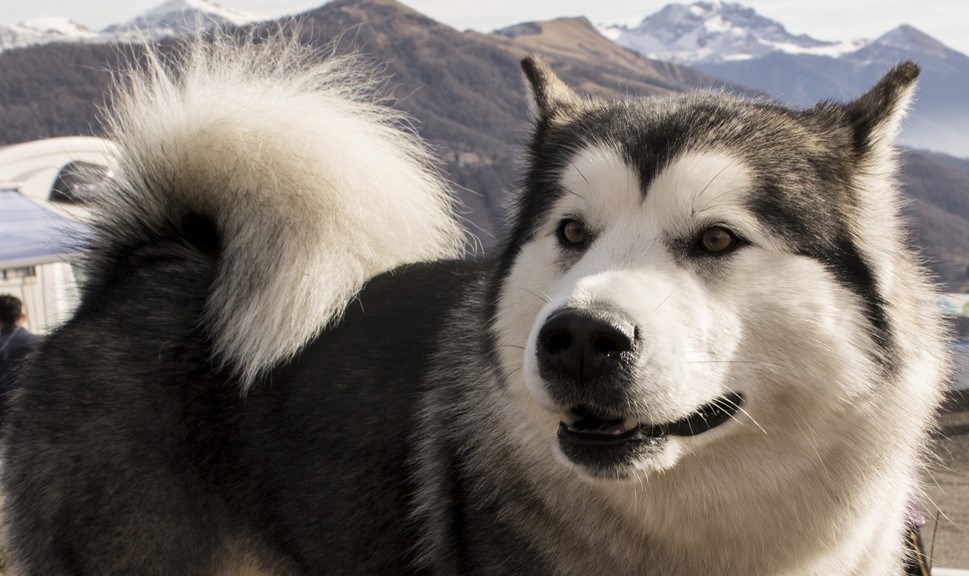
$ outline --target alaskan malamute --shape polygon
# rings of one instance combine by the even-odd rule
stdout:
[[[81,306],[34,356],[11,406],[3,451],[6,535],[16,575],[537,575],[888,575],[901,573],[907,508],[918,493],[927,433],[947,375],[944,336],[932,291],[899,219],[893,141],[919,75],[916,65],[902,62],[858,100],[799,109],[717,93],[607,101],[576,95],[537,58],[524,60],[533,118],[516,213],[495,258],[467,259],[446,187],[418,140],[366,90],[352,60],[321,60],[284,41],[238,46],[222,41],[189,49],[177,65],[156,55],[129,77],[108,122],[121,154],[116,188],[100,200]]]

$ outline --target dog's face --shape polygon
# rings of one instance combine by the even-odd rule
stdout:
[[[688,457],[734,460],[789,457],[772,451],[810,449],[812,428],[836,427],[846,408],[872,396],[869,374],[891,371],[892,329],[883,296],[893,251],[900,243],[893,222],[880,222],[876,203],[893,201],[865,196],[873,166],[885,161],[888,152],[870,144],[893,129],[915,76],[897,70],[857,103],[798,111],[716,95],[611,103],[579,99],[538,62],[526,61],[536,116],[525,194],[498,280],[494,328],[503,370],[526,425],[518,427],[523,443],[547,451],[585,478],[626,479],[672,468]]]

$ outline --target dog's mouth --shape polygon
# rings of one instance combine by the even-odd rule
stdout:
[[[743,402],[743,396],[738,393],[730,393],[702,406],[689,416],[671,423],[661,424],[640,423],[634,419],[599,415],[583,406],[572,407],[559,426],[558,435],[559,441],[577,447],[613,446],[630,443],[655,444],[668,436],[695,436],[718,427],[732,418],[740,408]]]

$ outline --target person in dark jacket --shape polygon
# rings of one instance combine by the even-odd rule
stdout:
[[[0,424],[2,422],[5,409],[7,396],[13,383],[15,372],[18,366],[34,346],[36,339],[24,326],[26,318],[22,301],[17,297],[3,293],[0,297]]]

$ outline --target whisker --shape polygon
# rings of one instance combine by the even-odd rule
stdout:
[[[830,478],[830,474],[827,466],[821,454],[820,449],[815,436],[810,427],[806,427],[801,424],[805,424],[804,420],[800,420],[797,424],[797,428],[811,445],[817,457],[818,461],[826,475]]]
[[[718,402],[726,402],[730,406],[736,408],[737,411],[745,415],[760,431],[766,435],[767,431],[750,415],[750,413],[737,403],[732,401],[728,399],[719,399]],[[736,393],[736,391],[730,390],[731,392]]]
[[[705,186],[701,189],[697,195],[697,197],[701,197],[718,178],[729,168],[733,166],[737,163],[737,159],[733,159],[716,173]],[[716,197],[718,198],[726,194],[726,192]]]
[[[776,369],[781,367],[779,364],[756,360],[728,360],[712,359],[710,360],[684,360],[684,364],[716,364],[720,363],[729,364],[735,364],[750,365]],[[684,355],[691,354],[709,354],[708,352],[698,351],[688,351],[683,353]]]
[[[757,365],[770,366],[772,365],[761,362],[755,361],[729,360],[701,360],[699,361],[687,361],[684,363],[691,364],[742,364]]]
[[[576,165],[574,161],[570,161],[570,165],[578,172],[580,176],[586,183],[591,185],[590,181],[588,179]]]
[[[735,422],[736,422],[739,424],[743,424],[743,421],[739,419],[734,415],[731,415],[729,418]]]
[[[713,183],[729,168],[733,166],[738,161],[734,159],[718,171],[694,197],[693,206],[691,206],[691,211],[694,216],[697,212],[695,205],[696,200],[702,197]],[[725,192],[713,200],[715,200],[728,193]]]
[[[547,294],[543,293],[537,293],[526,288],[518,286],[518,289],[532,295],[546,303],[550,302],[550,298]]]
[[[584,201],[585,203],[585,198],[581,195],[567,187],[563,186],[562,189],[566,192]]]
[[[684,283],[686,281],[682,281],[655,307],[654,311],[658,310]]]
[[[767,431],[761,426],[757,420],[752,417],[749,412],[744,409],[743,407],[737,406],[737,410],[745,415],[761,432],[767,435]]]

